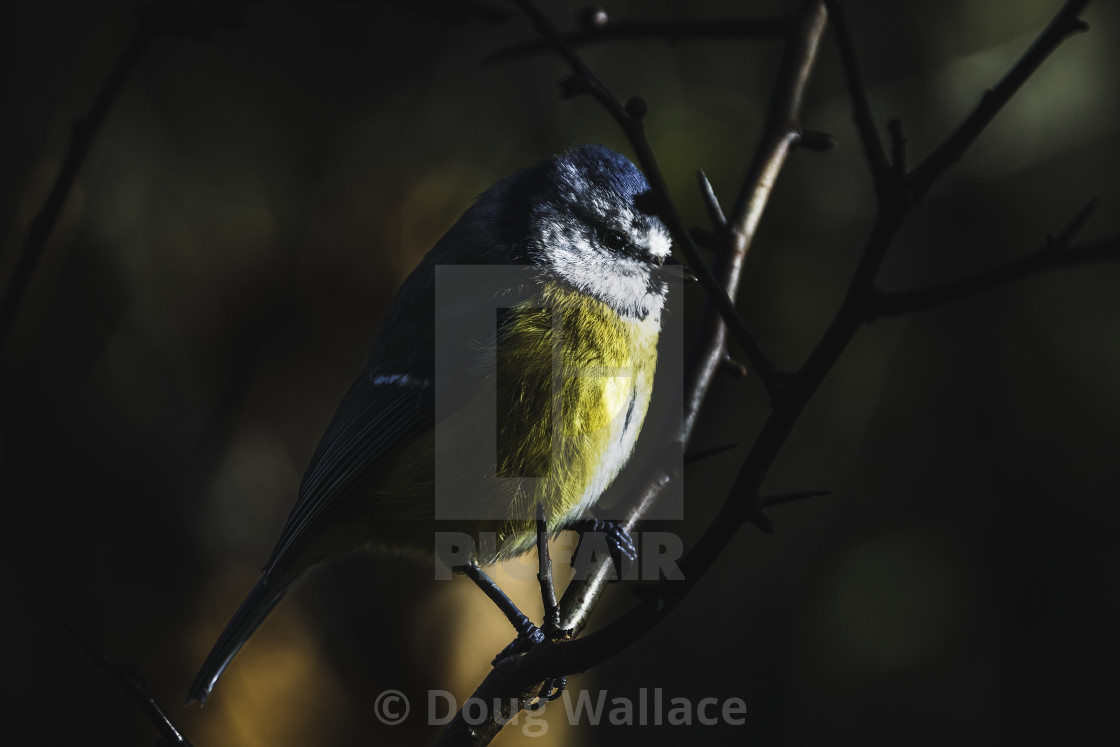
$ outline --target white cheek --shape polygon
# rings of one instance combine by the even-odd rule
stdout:
[[[544,256],[550,268],[570,285],[607,303],[621,313],[631,317],[643,318],[660,311],[663,298],[650,292],[649,286],[651,267],[645,263],[608,254],[594,244],[586,233],[562,221],[552,220],[544,224],[541,238],[545,246]],[[670,243],[668,237],[660,231],[653,231],[641,238],[647,241],[652,253],[660,259],[668,256]]]
[[[578,290],[605,302],[621,313],[630,316],[645,317],[655,314],[659,320],[662,297],[650,294],[648,284],[648,268],[640,263],[624,260],[597,260],[587,261],[575,253],[563,251],[553,254],[552,267],[556,274]]]
[[[666,234],[656,230],[649,233],[649,247],[652,254],[660,258],[666,258],[670,255],[671,249],[671,239]]]

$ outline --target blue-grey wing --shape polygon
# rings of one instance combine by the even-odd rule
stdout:
[[[382,465],[386,456],[399,444],[406,443],[432,427],[434,415],[434,387],[429,379],[401,374],[376,374],[367,370],[351,387],[344,397],[313,455],[300,487],[298,497],[264,571],[269,574],[289,548],[322,513],[345,497],[349,492]]]

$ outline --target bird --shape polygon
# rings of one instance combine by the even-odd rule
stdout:
[[[215,643],[188,690],[187,702],[205,703],[225,669],[296,580],[312,565],[359,549],[431,559],[436,552],[433,537],[443,530],[469,539],[467,558],[456,557],[456,570],[473,569],[472,580],[489,579],[478,568],[526,553],[536,545],[538,511],[551,534],[589,520],[592,507],[631,457],[649,407],[658,356],[658,342],[674,264],[670,232],[652,209],[648,179],[624,156],[602,145],[577,145],[502,179],[478,196],[403,282],[384,316],[364,370],[346,392],[312,456],[293,507],[262,573]]]

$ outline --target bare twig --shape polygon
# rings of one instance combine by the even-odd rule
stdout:
[[[238,28],[244,22],[238,10],[216,0],[209,2],[194,2],[190,0],[153,0],[136,9],[137,25],[132,37],[116,61],[107,79],[98,92],[88,113],[75,121],[66,155],[42,209],[33,219],[24,237],[0,304],[0,351],[2,351],[50,235],[56,225],[79,172],[118,95],[152,41],[161,35],[206,41],[211,39],[218,30]]]
[[[614,41],[626,40],[658,39],[674,42],[686,39],[781,39],[785,37],[788,24],[785,15],[772,18],[699,20],[679,18],[675,19],[619,21],[607,19],[605,23],[588,24],[580,31],[565,33],[560,36],[563,42],[573,48]],[[555,49],[549,40],[532,40],[509,46],[487,56],[484,61],[490,63],[508,61]]]
[[[1033,74],[1047,57],[1070,35],[1087,30],[1089,26],[1078,17],[1090,0],[1068,0],[1047,27],[1012,68],[992,89],[985,91],[977,107],[931,154],[910,173],[908,183],[916,201],[924,196],[936,179],[952,165],[960,160],[964,153],[1028,78]]]
[[[739,444],[733,443],[713,446],[684,453],[683,463],[686,467],[736,448]]]
[[[727,221],[713,188],[704,171],[701,170],[697,172],[697,176],[703,202],[708,213],[714,231],[722,231],[726,229]]]
[[[923,311],[1003,286],[1017,280],[1059,269],[1111,261],[1120,263],[1120,237],[1114,236],[1109,238],[1080,242],[1063,251],[1054,251],[1048,243],[1027,256],[969,277],[927,288],[898,292],[879,292],[873,305],[868,308],[869,321],[884,316]]]
[[[873,179],[877,193],[883,190],[889,174],[889,166],[887,157],[869,101],[866,85],[857,58],[850,28],[842,4],[837,0],[826,0],[826,5],[830,16],[841,57],[843,69],[853,107],[853,115]]]
[[[764,507],[771,507],[818,497],[829,496],[831,491],[824,490],[813,490],[811,491],[798,491],[787,493],[771,495],[764,495],[760,497],[760,504]]]
[[[748,171],[757,181],[746,180],[730,217],[725,220],[726,230],[720,234],[724,245],[715,258],[714,270],[729,298],[737,295],[746,256],[753,242],[759,220],[772,192],[772,187],[792,145],[798,141],[799,118],[809,74],[812,69],[824,27],[825,11],[819,2],[805,2],[789,18],[789,41],[783,55],[762,136]],[[728,336],[727,317],[716,303],[705,310],[695,345],[688,358],[685,388],[687,398],[682,440],[686,442],[694,428],[710,383],[717,370],[726,365]],[[775,367],[773,371],[773,382],[766,385],[772,401],[783,396],[784,373]]]
[[[153,30],[147,25],[141,23],[114,65],[111,72],[96,97],[88,113],[74,122],[69,147],[54,183],[41,210],[33,219],[23,239],[17,258],[0,303],[0,351],[5,344],[41,256],[94,141],[120,91],[140,60],[153,37]]]
[[[59,623],[63,628],[90,657],[98,666],[109,674],[119,686],[137,705],[162,736],[161,743],[185,745],[189,747],[190,743],[172,723],[156,702],[135,677],[103,654],[72,627],[65,623]]]
[[[792,16],[787,48],[781,59],[761,140],[729,218],[736,243],[752,241],[763,211],[791,148],[800,138],[799,115],[810,76],[825,28],[827,15],[822,2],[804,2]]]
[[[895,177],[873,123],[873,117],[839,0],[825,0],[832,11],[856,119],[875,181],[879,207],[875,222],[844,300],[828,328],[797,375],[802,397],[808,397],[816,390],[861,325],[871,314],[871,306],[879,295],[875,288],[875,280],[884,257],[896,233],[914,206],[928,191],[934,180],[956,161],[1043,60],[1072,33],[1086,27],[1077,15],[1089,0],[1070,0],[1001,81],[984,96],[979,107],[921,164],[901,179]],[[741,495],[756,495],[759,487],[741,473],[739,489]],[[896,159],[900,159],[903,140],[900,125],[894,134]]]

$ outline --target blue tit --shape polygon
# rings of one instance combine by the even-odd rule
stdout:
[[[482,566],[526,553],[536,542],[535,513],[541,505],[550,533],[572,526],[588,511],[631,456],[651,398],[662,315],[669,284],[670,235],[661,221],[641,207],[649,186],[641,172],[623,156],[599,145],[579,146],[498,181],[475,201],[410,274],[388,308],[366,368],[345,395],[312,457],[293,508],[261,576],[215,644],[189,689],[188,701],[204,701],[237,652],[304,571],[329,557],[360,548],[432,558],[434,533],[445,529],[476,537],[488,532],[497,541],[476,543],[471,561]],[[466,265],[517,270],[503,286],[437,282],[441,268]],[[478,317],[478,308],[491,310],[490,338],[460,325]],[[490,460],[472,458],[465,448],[492,443]],[[445,348],[453,346],[451,376],[436,361]],[[454,508],[448,521],[437,521],[436,498]]]

